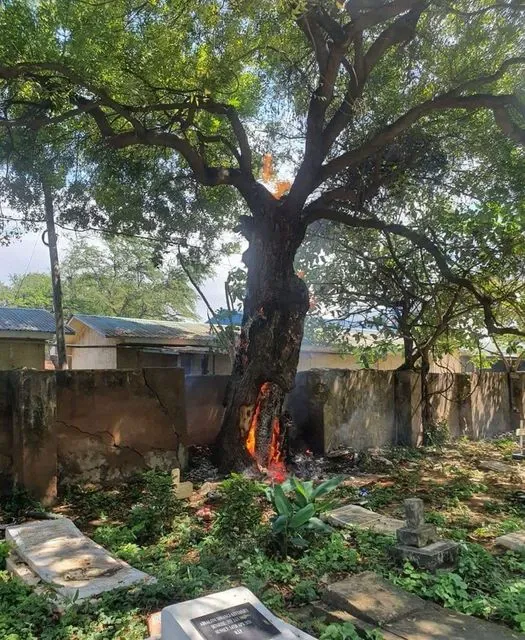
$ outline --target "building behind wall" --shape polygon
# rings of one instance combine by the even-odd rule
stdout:
[[[55,321],[53,315],[48,311],[40,309],[0,307],[0,370],[4,370],[26,368],[42,370],[46,368],[46,355],[50,341],[54,339],[55,333]],[[73,335],[73,331],[70,327],[67,331],[68,335]]]

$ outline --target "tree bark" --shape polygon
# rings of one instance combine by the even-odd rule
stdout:
[[[44,199],[44,206],[46,218],[46,224],[47,242],[43,241],[47,244],[49,250],[51,273],[53,297],[53,302],[56,330],[57,354],[57,368],[60,370],[67,368],[67,358],[65,340],[65,335],[61,281],[54,216],[54,207],[52,193],[51,189],[44,178],[42,184]]]
[[[268,468],[275,428],[280,429],[282,409],[286,394],[293,389],[302,341],[305,317],[309,307],[309,298],[307,286],[294,272],[294,257],[306,231],[298,216],[288,214],[281,206],[277,205],[263,215],[242,219],[242,232],[249,241],[249,247],[242,258],[248,269],[243,321],[231,377],[225,400],[226,409],[216,448],[217,461],[221,470],[242,470],[255,464],[261,469]],[[251,431],[251,452],[247,442]]]

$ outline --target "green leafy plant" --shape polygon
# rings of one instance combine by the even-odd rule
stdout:
[[[335,488],[342,482],[342,477],[338,476],[326,481],[315,487],[312,481],[302,482],[294,478],[280,485],[276,485],[267,489],[267,496],[271,502],[277,514],[272,523],[272,532],[279,542],[283,555],[287,556],[290,541],[295,547],[303,548],[308,545],[303,534],[308,530],[325,533],[332,531],[329,526],[319,519],[318,515],[332,506],[332,501],[320,500]],[[289,497],[285,494],[289,492]]]
[[[383,634],[378,629],[368,630],[363,630],[361,635],[359,635],[355,626],[349,622],[342,623],[333,623],[327,626],[320,635],[320,640],[362,640],[363,637],[366,640],[383,640],[384,638]]]
[[[263,511],[263,506],[260,499],[263,495],[263,488],[261,484],[253,481],[240,474],[233,474],[221,483],[220,490],[223,497],[223,502],[213,526],[213,532],[216,537],[230,539],[253,534],[261,522]]]

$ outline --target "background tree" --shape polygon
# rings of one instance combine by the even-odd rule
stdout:
[[[404,0],[335,3],[331,0],[199,2],[195,0],[135,4],[120,0],[101,6],[58,0],[45,4],[14,0],[1,9],[0,74],[5,128],[74,122],[94,143],[93,164],[104,147],[148,158],[149,151],[168,174],[207,190],[228,186],[241,197],[250,214],[239,217],[239,229],[250,244],[243,257],[248,269],[243,323],[219,444],[223,466],[244,466],[253,463],[244,441],[255,432],[255,460],[266,468],[285,396],[293,386],[309,299],[306,285],[295,274],[294,259],[309,225],[324,219],[353,228],[370,228],[400,235],[428,251],[447,280],[468,290],[481,306],[490,332],[503,333],[492,294],[468,278],[430,238],[409,223],[377,215],[373,201],[402,185],[409,199],[412,185],[420,182],[419,168],[429,162],[438,148],[447,162],[446,172],[487,173],[496,155],[515,153],[505,139],[523,144],[523,105],[516,96],[522,76],[522,6],[514,3],[491,3],[487,0],[451,3]],[[293,178],[290,189],[277,198],[256,179],[261,152],[271,151],[277,163],[285,159]],[[499,193],[502,201],[512,199],[513,193]],[[523,167],[521,154],[515,162]]]
[[[71,243],[65,255],[62,266],[64,286],[64,310],[67,315],[75,313],[170,320],[196,319],[195,301],[196,295],[181,269],[167,262],[159,267],[154,262],[154,249],[149,243],[136,239],[110,238],[102,242],[93,243],[82,240]],[[0,287],[0,302],[7,306],[14,306],[53,309],[51,278],[47,273],[30,273],[25,275],[11,276],[9,285]]]

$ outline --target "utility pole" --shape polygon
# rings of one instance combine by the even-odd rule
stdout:
[[[61,280],[60,275],[60,269],[57,246],[57,239],[55,227],[53,195],[50,187],[45,178],[41,179],[44,198],[44,205],[46,220],[46,229],[42,236],[42,240],[49,250],[53,297],[53,302],[56,330],[58,370],[62,370],[67,368],[67,356],[66,352]]]

